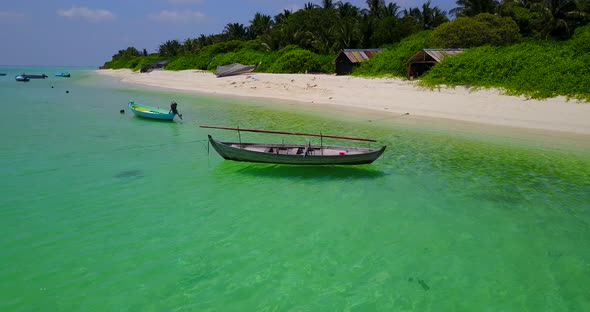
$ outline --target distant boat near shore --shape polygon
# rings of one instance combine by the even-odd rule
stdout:
[[[16,77],[15,75],[15,80],[17,81],[26,82],[30,80],[31,79],[22,75],[17,75]]]
[[[71,76],[69,72],[60,72],[62,73],[58,73],[54,74],[54,76],[59,77],[69,77]]]
[[[8,74],[4,73],[0,73],[0,76],[5,76]]]
[[[22,76],[26,78],[33,79],[44,79],[48,77],[46,74],[23,74],[19,76]]]

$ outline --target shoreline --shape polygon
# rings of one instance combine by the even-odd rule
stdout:
[[[507,127],[561,133],[559,135],[590,136],[590,103],[568,101],[564,96],[542,100],[527,99],[523,97],[503,95],[497,90],[492,89],[472,90],[462,87],[453,88],[443,87],[432,90],[419,87],[416,82],[393,78],[367,78],[318,74],[280,74],[254,73],[218,78],[212,72],[195,70],[175,71],[156,70],[149,73],[140,73],[125,69],[117,70],[95,70],[98,74],[118,78],[121,82],[171,90],[177,90],[214,95],[262,98],[304,103],[318,108],[323,107],[340,110],[362,110],[373,115],[383,116],[382,121],[407,113],[412,117],[440,119],[450,123],[454,121],[493,126]]]

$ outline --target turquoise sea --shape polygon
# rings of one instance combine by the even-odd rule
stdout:
[[[295,110],[295,104],[146,89],[123,84],[115,79],[98,75],[90,68],[30,68],[0,67],[0,102],[5,115],[0,125],[0,311],[590,311],[590,140],[570,140],[503,129],[479,131],[472,127],[440,126],[430,123],[342,112],[306,108]],[[238,140],[235,132],[198,128],[207,125],[293,131],[375,138],[388,147],[384,155],[371,165],[344,167],[279,166],[225,161],[206,145],[207,133],[224,140]],[[129,100],[166,108],[171,100],[177,101],[184,120],[170,123],[145,120],[133,116],[125,106]],[[313,138],[241,133],[243,141],[303,142]],[[49,74],[48,79],[17,83],[13,77],[21,72]],[[71,71],[72,78],[53,77],[54,72]]]

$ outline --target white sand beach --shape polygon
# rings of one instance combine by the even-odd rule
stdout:
[[[505,126],[585,135],[590,135],[590,103],[580,102],[560,97],[544,100],[537,100],[520,97],[503,95],[497,90],[490,89],[473,91],[463,87],[453,88],[443,88],[432,90],[419,87],[416,82],[393,78],[365,78],[317,74],[276,74],[256,73],[218,78],[211,72],[194,70],[176,71],[157,70],[149,73],[140,73],[125,69],[119,70],[97,70],[99,74],[120,78],[123,83],[128,83],[200,93],[279,99],[308,103],[314,105],[324,105],[329,104],[331,108],[356,108],[378,113],[384,117],[409,113],[410,116],[445,119],[449,121],[463,121],[496,126]]]

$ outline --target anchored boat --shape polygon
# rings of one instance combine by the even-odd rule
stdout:
[[[17,75],[16,77],[15,75],[15,80],[17,81],[26,82],[30,80],[29,78],[22,75]]]
[[[208,140],[213,147],[224,159],[228,160],[248,162],[281,164],[302,165],[352,165],[369,164],[373,162],[382,155],[386,147],[374,148],[366,148],[343,146],[321,145],[302,144],[247,143],[239,142],[224,142],[216,140],[210,135],[208,135]],[[253,132],[307,136],[314,136],[322,138],[331,138],[371,142],[376,142],[375,140],[369,139],[347,137],[326,135],[266,130],[234,128],[207,126],[202,125],[201,128],[207,128]]]
[[[133,113],[137,116],[145,118],[164,120],[173,120],[176,114],[182,119],[182,114],[179,114],[177,108],[177,103],[172,101],[170,110],[163,109],[156,107],[149,106],[138,103],[132,101],[128,103],[128,106]]]
[[[24,74],[24,73],[20,75],[26,78],[33,79],[44,79],[48,77],[46,74]]]

